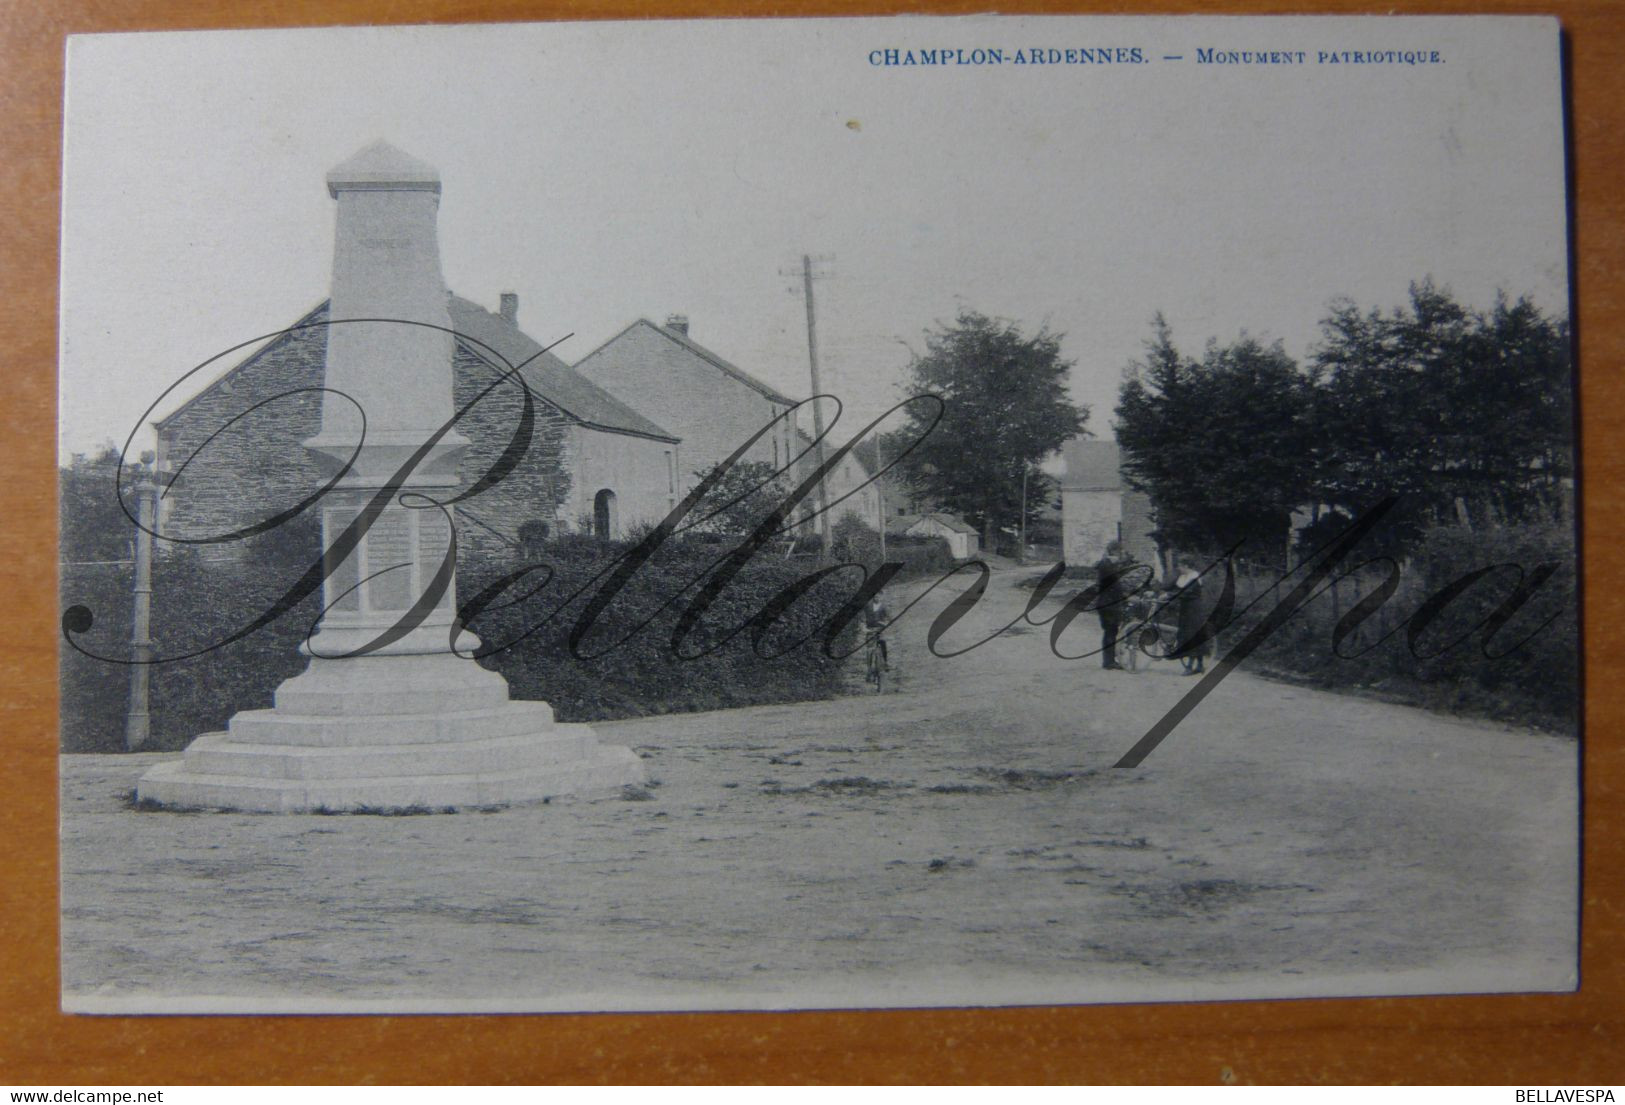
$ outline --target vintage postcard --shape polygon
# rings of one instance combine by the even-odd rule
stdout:
[[[1574,427],[1560,26],[1545,18],[1114,18],[982,17],[461,26],[105,35],[72,38],[67,61],[60,357],[62,1005],[73,1012],[593,1011],[1035,1004],[1567,990],[1578,986],[1579,726]]]

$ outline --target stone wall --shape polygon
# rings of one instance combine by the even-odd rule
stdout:
[[[160,506],[160,531],[166,536],[196,540],[237,530],[289,508],[321,486],[324,479],[314,457],[301,443],[318,432],[321,420],[321,387],[325,361],[327,308],[323,305],[286,333],[213,382],[179,412],[159,425],[159,462],[173,475]],[[238,542],[203,546],[204,554],[233,555],[241,546]]]
[[[530,447],[518,466],[498,483],[458,505],[459,513],[474,524],[461,526],[460,535],[477,548],[502,538],[517,543],[520,526],[529,521],[545,521],[553,531],[574,518],[569,510],[575,491],[573,474],[566,455],[568,438],[576,429],[576,424],[533,392],[535,423]],[[483,475],[510,444],[522,417],[523,393],[514,381],[504,381],[478,401],[457,427],[471,442],[460,463],[459,470],[465,488]],[[459,411],[504,374],[458,344],[454,354],[454,405]]]
[[[176,474],[163,502],[160,525],[165,536],[194,539],[238,529],[287,509],[322,486],[327,477],[303,442],[319,431],[327,329],[325,304],[301,321],[301,327],[278,338],[213,383],[160,427],[160,459]],[[536,425],[528,453],[505,479],[458,506],[473,522],[461,528],[473,548],[516,541],[520,525],[536,518],[556,524],[569,518],[562,508],[572,501],[572,476],[563,459],[565,434],[574,424],[555,407],[536,396]],[[506,449],[519,421],[523,395],[515,385],[501,384],[475,406],[457,427],[471,442],[459,466],[464,487],[476,480]],[[499,377],[500,373],[459,345],[454,356],[454,399],[458,410]],[[240,542],[203,546],[205,554],[221,557],[236,555]]]

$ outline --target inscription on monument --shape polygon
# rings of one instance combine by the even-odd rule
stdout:
[[[378,518],[365,538],[368,580],[368,605],[372,610],[388,611],[405,610],[410,606],[413,596],[413,519],[404,509],[390,508]]]
[[[438,510],[415,511],[418,536],[418,563],[420,567],[420,586],[427,586],[437,567],[446,556],[450,540],[448,519]]]
[[[326,601],[328,608],[336,612],[355,613],[360,610],[360,592],[356,585],[360,577],[358,558],[353,555],[343,559],[333,570],[326,580]],[[341,532],[352,523],[358,513],[355,509],[340,508],[327,511],[324,529],[329,533]],[[329,551],[327,555],[331,557],[333,553]]]

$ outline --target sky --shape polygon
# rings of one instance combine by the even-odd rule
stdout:
[[[523,329],[573,364],[637,318],[687,314],[692,338],[788,394],[810,394],[800,256],[824,256],[815,290],[823,386],[863,420],[895,403],[924,332],[967,309],[1060,333],[1074,400],[1091,408],[1089,429],[1108,437],[1117,389],[1161,310],[1185,350],[1251,333],[1305,357],[1334,296],[1385,308],[1403,302],[1409,282],[1430,276],[1479,308],[1503,290],[1560,313],[1568,306],[1557,22],[1540,19],[899,18],[895,19],[614,23],[100,35],[70,40],[64,173],[59,455],[126,439],[161,392],[188,370],[234,344],[290,325],[329,294],[334,210],[324,173],[380,137],[441,170],[441,262],[449,289],[495,310],[500,292],[517,291]],[[876,66],[877,49],[1003,48],[1001,65]],[[1015,49],[1140,48],[1143,64],[1011,65]],[[1319,63],[1320,51],[1439,51],[1435,65]],[[1304,65],[1200,63],[1199,50],[1306,51]]]

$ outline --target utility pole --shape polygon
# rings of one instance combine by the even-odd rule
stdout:
[[[125,741],[127,751],[138,751],[150,742],[149,672],[154,649],[150,633],[150,620],[152,585],[153,534],[157,485],[151,476],[143,475],[134,487],[139,525],[135,538],[135,570],[131,638],[132,663]]]
[[[1023,465],[1020,520],[1017,557],[1017,564],[1025,564],[1025,557],[1027,545],[1026,538],[1027,514],[1027,497],[1028,479],[1030,464],[1024,460]]]
[[[812,393],[814,397],[812,403],[815,443],[815,458],[817,466],[822,469],[826,459],[824,435],[825,431],[821,405],[817,397],[823,394],[821,386],[817,346],[815,313],[813,259],[810,254],[803,254],[801,270],[803,295],[805,303]],[[830,537],[826,480],[821,478],[816,490],[816,500],[820,552],[819,561],[827,560],[830,552]]]

